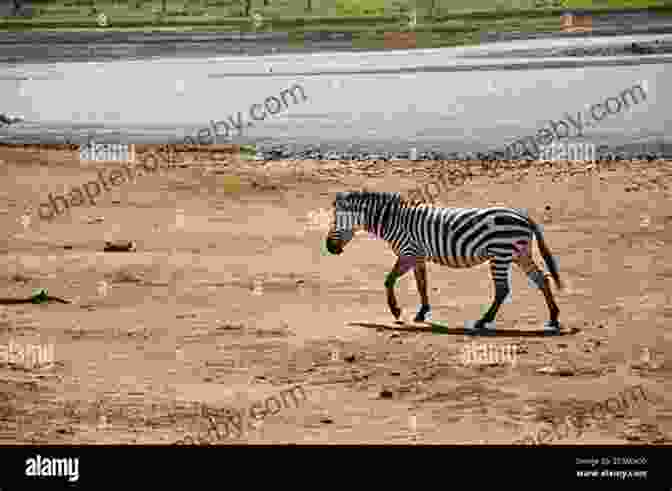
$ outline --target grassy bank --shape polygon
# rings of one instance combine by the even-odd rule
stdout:
[[[0,30],[11,31],[141,31],[288,32],[290,45],[301,46],[306,32],[326,31],[349,32],[353,34],[353,48],[376,48],[385,46],[385,32],[414,31],[417,47],[439,47],[478,43],[481,36],[488,32],[534,32],[560,30],[560,14],[567,9],[589,9],[599,12],[621,9],[647,8],[652,11],[672,15],[672,1],[652,0],[523,0],[516,2],[509,0],[456,0],[451,2],[436,0],[330,0],[319,2],[315,0],[165,0],[140,1],[102,0],[50,1],[32,0],[32,13],[25,11],[23,16],[0,17]],[[262,17],[255,25],[253,17],[256,13]],[[104,23],[98,17],[105,14]]]
[[[103,12],[107,19],[107,29],[143,28],[149,26],[160,26],[177,28],[190,27],[220,27],[235,30],[255,30],[251,15],[260,14],[263,22],[255,29],[294,30],[308,27],[315,28],[327,25],[341,28],[390,24],[407,24],[410,14],[415,11],[417,24],[440,24],[448,20],[466,22],[541,18],[556,15],[565,9],[589,9],[597,11],[632,8],[648,8],[655,11],[672,13],[672,2],[668,0],[604,0],[600,1],[574,0],[476,0],[349,0],[276,0],[154,0],[149,1],[123,0],[73,0],[67,1],[19,0],[27,4],[22,14],[10,16],[11,11],[3,12],[9,16],[0,17],[0,28],[9,29],[71,28],[82,29],[98,27],[98,16]]]

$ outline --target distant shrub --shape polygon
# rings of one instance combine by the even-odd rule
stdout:
[[[385,0],[337,0],[336,5],[336,10],[338,15],[352,16],[371,15],[381,15],[384,13],[386,4]]]
[[[236,0],[218,0],[214,1],[208,1],[207,3],[207,7],[229,7],[236,6],[240,3]]]

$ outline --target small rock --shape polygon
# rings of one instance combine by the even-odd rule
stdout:
[[[244,327],[242,323],[240,324],[235,324],[225,323],[215,328],[217,329],[215,330],[242,330]]]
[[[355,355],[349,355],[344,358],[345,361],[351,363],[355,361]]]
[[[389,399],[393,397],[393,393],[390,391],[386,389],[380,392],[380,397],[384,399]]]
[[[106,244],[104,248],[104,252],[132,252],[136,250],[136,245],[134,241],[120,241],[114,242],[106,241]]]
[[[334,422],[333,419],[326,417],[324,417],[320,419],[320,422],[324,424],[332,424]]]

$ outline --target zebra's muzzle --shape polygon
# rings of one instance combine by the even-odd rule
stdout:
[[[329,238],[327,238],[326,241],[326,247],[329,253],[338,255],[342,253],[343,249],[342,242],[340,241]]]

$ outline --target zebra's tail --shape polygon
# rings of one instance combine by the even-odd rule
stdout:
[[[528,216],[527,218],[532,226],[534,234],[537,239],[539,250],[548,269],[555,283],[556,287],[560,290],[565,290],[565,283],[560,279],[558,271],[557,263],[546,244],[540,227]]]

